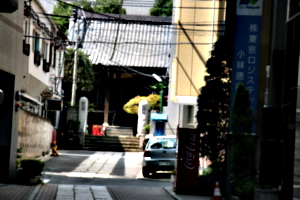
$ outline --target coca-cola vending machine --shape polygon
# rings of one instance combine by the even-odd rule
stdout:
[[[175,174],[174,183],[173,188],[174,186],[174,192],[178,194],[192,194],[197,193],[198,186],[199,166],[199,158],[200,138],[199,134],[196,129],[182,128],[177,128],[177,138],[178,142],[176,154]]]

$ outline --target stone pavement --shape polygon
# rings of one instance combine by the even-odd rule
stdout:
[[[178,195],[173,192],[171,188],[140,187],[115,187],[78,185],[66,185],[48,184],[32,186],[26,185],[12,185],[0,184],[0,199],[3,200],[154,200],[152,199],[159,200],[210,200],[212,197],[208,197],[189,195]]]

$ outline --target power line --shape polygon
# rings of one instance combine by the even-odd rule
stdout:
[[[226,9],[226,7],[190,7],[178,6],[180,7],[172,6],[164,6],[158,7],[160,6],[155,6],[155,4],[152,5],[154,6],[148,5],[138,5],[132,6],[134,5],[130,4],[129,3],[130,7],[145,7],[162,8],[166,8],[171,9],[169,8],[176,9],[202,9],[217,10]],[[120,6],[120,4],[110,4],[98,3],[94,2],[96,3],[91,3],[91,5],[103,5],[116,6]],[[81,7],[71,4],[61,0],[55,0],[57,1],[66,4],[70,6],[77,7],[78,9],[82,9]],[[123,6],[123,7],[127,5],[126,4],[124,1]],[[90,12],[89,10],[88,12]]]
[[[169,42],[163,43],[157,43],[157,44],[142,42],[118,42],[118,44],[131,44],[152,45],[173,45],[186,44],[190,45],[192,44],[188,42],[186,43],[167,43]],[[119,66],[123,67],[136,73],[140,74],[144,76],[152,77],[152,74],[146,74],[141,72],[137,70],[135,70],[130,67],[126,67],[119,63],[112,61],[111,61]],[[159,7],[162,8],[174,8],[185,9],[183,8],[190,9],[212,9],[214,8],[202,7]],[[83,41],[80,43],[91,43],[98,44],[96,43],[109,44],[116,44],[116,42],[98,41]],[[66,18],[70,18],[70,16],[65,16],[55,15],[43,13],[38,13],[47,16],[59,17]],[[211,32],[211,30],[190,29],[184,29],[187,31],[192,31],[194,32],[199,31],[206,32]],[[208,24],[183,24],[186,26],[211,26]],[[175,24],[170,23],[170,26],[173,25],[172,30],[174,30],[173,34],[174,33],[178,34],[179,33],[174,31],[178,30],[182,30],[180,28],[174,27]],[[195,45],[211,45],[211,43],[192,43]],[[58,40],[54,40],[56,41],[60,41],[66,43],[74,42],[75,41]],[[75,7],[81,10],[85,10],[75,5],[65,3],[69,5]],[[86,11],[92,13],[93,15],[98,14],[102,15],[107,16],[107,15],[99,13],[88,11]],[[55,39],[44,38],[40,37],[38,38],[49,40],[53,40]],[[35,37],[36,39],[36,36],[24,35],[26,37]],[[106,31],[108,30],[112,31],[114,29],[105,29]],[[136,6],[139,7],[149,7],[147,6]],[[95,19],[102,20],[98,18],[94,18],[92,19],[97,20]],[[217,31],[213,30],[213,32],[220,32],[222,31]],[[60,2],[64,3],[66,2],[62,2],[64,1],[58,0]],[[105,5],[103,4],[97,4],[100,5]],[[120,20],[120,16],[118,19]],[[91,19],[89,22],[91,23]],[[162,32],[164,31],[160,31],[158,32]],[[219,8],[222,9],[224,8]],[[219,24],[222,25],[224,24]],[[154,56],[156,55],[151,55]],[[166,68],[168,67],[167,65]]]
[[[189,42],[173,43],[167,43],[169,42],[163,43],[159,43],[155,44],[151,43],[135,42],[118,42],[118,44],[134,44],[151,45],[176,45],[180,44],[181,45],[186,44],[190,44]],[[27,35],[23,35],[24,37],[33,38],[37,38],[52,41],[56,41],[64,43],[75,43],[75,41],[65,40],[60,40],[51,38],[47,38],[38,36]],[[99,43],[104,44],[114,44],[114,42],[98,41],[83,41],[80,43],[91,43],[95,44]],[[195,43],[193,44],[200,45],[209,45],[212,43]]]
[[[215,24],[209,23],[190,23],[182,23],[183,26],[187,26],[202,27],[209,26],[207,27],[216,26],[224,26],[224,23],[213,23]],[[209,30],[191,29],[185,29],[188,31],[197,31],[212,32],[210,31],[217,32],[224,32],[221,30]],[[72,18],[69,16],[54,15],[50,14],[42,13],[37,13],[40,14],[46,15],[50,16],[66,18]],[[168,25],[173,27],[170,29],[177,30],[182,30],[179,28],[177,28],[178,24],[174,23],[171,23]],[[104,19],[94,18],[90,18],[86,21],[92,22],[93,21],[101,21]],[[112,29],[100,29],[103,30],[114,30]],[[136,21],[136,24],[139,24],[140,21]],[[161,26],[162,25],[155,25],[157,26]],[[152,24],[151,24],[148,25],[151,25],[156,26]],[[220,22],[224,22],[222,21],[217,21]],[[95,29],[93,30],[97,30],[99,29]],[[125,22],[127,21],[125,20],[124,20]],[[174,27],[175,25],[176,27]]]

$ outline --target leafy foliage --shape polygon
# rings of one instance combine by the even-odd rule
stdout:
[[[202,175],[216,176],[220,177],[225,175],[226,173],[226,167],[225,162],[214,162],[206,168]]]
[[[254,121],[254,116],[252,108],[250,106],[251,103],[250,98],[249,91],[247,90],[246,89],[242,83],[239,83],[236,91],[235,96],[232,113],[232,127],[233,135],[234,135],[238,142],[239,138],[236,138],[239,135],[243,137],[245,133],[250,134],[252,130],[252,126]]]
[[[231,180],[235,185],[235,189],[238,196],[242,199],[253,199],[253,191],[257,184],[255,161],[256,144],[254,136],[250,135],[252,127],[254,121],[254,117],[252,109],[250,106],[250,97],[249,93],[246,89],[242,83],[239,83],[236,90],[233,107],[232,114],[232,166],[231,164],[232,169]]]
[[[126,14],[126,9],[122,8],[121,7],[121,1],[119,0],[97,0],[95,6],[92,6],[90,1],[86,0],[77,0],[79,1],[75,1],[71,4],[64,3],[59,1],[57,3],[54,7],[52,14],[58,16],[52,16],[52,18],[61,30],[66,36],[69,26],[69,17],[71,17],[73,13],[71,9],[76,9],[76,7],[81,7],[83,10],[93,12],[102,13],[106,13],[119,14],[121,8],[121,14]]]
[[[198,97],[198,107],[197,116],[198,126],[197,128],[201,134],[201,143],[200,150],[201,156],[208,156],[212,162],[220,161],[224,161],[224,154],[226,135],[228,132],[229,119],[230,81],[230,69],[226,61],[228,52],[225,38],[221,37],[214,45],[214,49],[211,53],[211,56],[207,62],[206,65],[208,75],[205,77],[206,85],[200,89],[201,93]]]
[[[162,80],[164,81],[156,83],[155,84],[150,86],[150,88],[154,89],[155,90],[159,90],[157,89],[161,90],[167,88],[168,88],[168,84],[166,80]]]
[[[126,14],[126,9],[122,8],[122,4],[121,0],[97,0],[96,2],[96,6],[93,8],[94,12],[103,13],[120,14]]]
[[[144,96],[137,96],[129,100],[123,107],[124,111],[130,114],[138,114],[138,106],[140,101],[143,100],[147,100],[149,103],[149,110],[151,110],[159,106],[160,96],[156,94],[151,94],[146,97]]]
[[[52,14],[54,15],[65,16],[67,17],[63,17],[51,16],[51,17],[61,30],[61,31],[67,35],[67,31],[69,27],[69,20],[68,16],[71,16],[72,14],[72,7],[66,4],[59,1],[58,1],[56,5],[55,4]]]
[[[80,50],[78,50],[78,54],[77,75],[77,86],[79,90],[90,92],[93,88],[93,84],[95,80],[93,66],[87,55],[85,54]],[[75,51],[74,49],[68,49],[65,51],[65,55],[64,76],[64,82],[72,82],[73,78],[73,77],[74,55]]]
[[[156,0],[153,8],[150,9],[150,15],[153,16],[172,16],[172,11],[173,1],[171,0]]]
[[[164,97],[165,91],[168,91],[166,90],[168,87],[168,79],[165,79],[160,82],[154,84],[149,87],[155,90],[159,90],[161,100],[160,101],[159,110],[162,114],[163,110],[164,101],[165,103],[166,101]]]
[[[85,10],[88,11],[93,11],[93,7],[91,6],[91,2],[87,0],[82,0],[78,1],[74,1],[73,3],[75,6],[80,7]]]

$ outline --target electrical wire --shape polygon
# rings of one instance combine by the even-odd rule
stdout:
[[[142,83],[141,82],[136,80],[135,78],[134,80],[148,90],[152,92],[152,94],[156,94],[157,93],[152,90],[150,90],[152,89],[146,86]],[[124,73],[131,77],[134,77],[126,71],[127,70],[121,69]],[[138,71],[139,73],[138,74],[142,73]],[[154,78],[153,75],[152,78]]]
[[[131,42],[125,42],[123,43],[118,43],[121,44],[135,44],[152,45],[178,45],[178,44],[182,45],[186,44],[190,44],[189,42],[185,42],[165,43],[161,43],[155,44],[149,43]],[[22,35],[25,37],[34,38],[38,38],[50,41],[56,41],[64,43],[75,43],[75,41],[66,40],[62,40],[51,38],[47,38],[39,36],[26,35]],[[114,44],[114,42],[110,42],[96,41],[83,41],[80,43],[95,43],[110,44]],[[200,45],[208,45],[211,43],[195,43],[193,44]]]
[[[185,43],[166,43],[152,44],[141,42],[124,42],[122,43],[117,43],[120,44],[133,44],[152,45],[174,45],[183,44]],[[149,77],[153,77],[152,74],[146,74],[141,72],[137,70],[135,70],[129,67],[124,66],[121,64],[111,60],[110,61],[122,67],[132,71],[141,75]],[[213,8],[203,7],[159,7],[162,8],[172,8],[177,9],[175,8],[184,9],[211,9]],[[112,44],[116,45],[116,41],[114,42],[110,42],[92,41],[82,41],[82,43],[95,43]],[[70,18],[70,16],[65,16],[55,15],[43,13],[38,13],[46,16],[59,17],[66,18]],[[83,13],[84,9],[74,5],[66,3],[66,2],[60,0],[56,0],[62,3],[68,4],[70,6],[80,9]],[[188,24],[185,26],[209,26],[209,24]],[[184,29],[187,31],[212,31],[210,30],[202,30],[196,29],[198,30],[192,29]],[[94,13],[91,15],[93,16],[96,14],[104,15],[105,17],[105,14],[98,13],[89,11],[86,12]],[[74,41],[58,40],[54,40],[56,41],[60,41],[65,43],[69,43]],[[209,43],[192,43],[196,45],[198,44],[205,45],[212,45]],[[44,39],[47,40],[53,40],[55,39],[44,38],[39,36],[38,38]],[[24,37],[28,37],[37,38],[36,36],[24,35]],[[180,30],[180,28],[176,28],[172,27],[173,30]],[[89,26],[92,20],[89,20],[89,25],[88,23]],[[140,7],[148,7],[146,6],[137,6]],[[105,5],[103,4],[96,4],[99,5]],[[224,8],[217,8],[220,9],[226,9]],[[113,31],[110,29],[106,29],[111,31]],[[213,30],[215,32],[219,32],[214,30]],[[185,44],[190,44],[191,43],[187,43]],[[166,68],[168,67],[167,65]]]
[[[226,7],[214,7],[216,8],[212,7],[190,7],[178,6],[180,7],[172,6],[155,6],[155,4],[154,3],[151,7],[151,5],[147,6],[149,5],[140,5],[132,6],[132,4],[129,5],[132,7],[143,7],[160,8],[164,8],[181,9],[208,9],[210,10],[215,9],[217,10],[226,9]],[[113,4],[97,3],[96,2],[90,5],[105,5],[116,6],[120,6],[120,4]],[[79,8],[81,8],[77,6],[66,2],[61,0],[55,0],[57,1],[65,4],[71,6]],[[126,6],[126,2],[125,5],[123,2],[123,7]]]
[[[204,23],[206,22],[200,23],[182,23],[182,25],[187,26],[213,26],[211,25],[218,26],[222,26],[225,24],[221,23],[225,21],[216,21],[218,22],[222,22],[220,23],[209,23],[211,22]],[[37,14],[41,14],[41,15],[57,17],[66,18],[70,18],[68,19],[72,18],[72,16],[58,15],[50,14],[46,13],[36,12]],[[89,17],[88,20],[100,21],[104,19],[101,18],[96,18],[98,17],[93,18]],[[179,25],[175,23],[171,23],[171,22],[167,25]],[[122,19],[122,20],[126,22],[126,19]],[[141,20],[136,20],[136,22],[138,22]],[[96,14],[100,14],[98,13],[93,13]],[[149,24],[151,23],[149,20]]]
[[[222,33],[225,31],[223,30],[218,30],[212,29],[214,30],[208,29],[196,29],[186,28],[185,30],[189,32],[203,32],[212,33],[210,32],[218,33]],[[178,24],[174,24],[174,23],[170,25],[164,25],[163,24],[163,28],[169,28],[169,26],[171,26],[171,31],[170,33],[174,35],[180,34],[181,33],[176,31],[181,31],[182,29],[178,27]],[[200,24],[183,24],[183,26],[188,27],[192,26],[193,27],[211,27],[211,25],[209,24],[202,23]],[[110,28],[93,28],[93,30],[97,31],[98,30],[109,31],[113,31],[116,29]],[[216,24],[215,23],[215,27],[221,27],[225,25],[221,23],[220,23]],[[137,31],[126,30],[126,32],[135,32]],[[160,31],[153,31],[159,33],[163,32],[162,30]],[[161,27],[162,25],[151,25],[154,26],[159,26]],[[144,32],[144,30],[141,30],[137,32]],[[88,20],[90,24],[93,21]],[[136,24],[138,24],[137,22]]]

